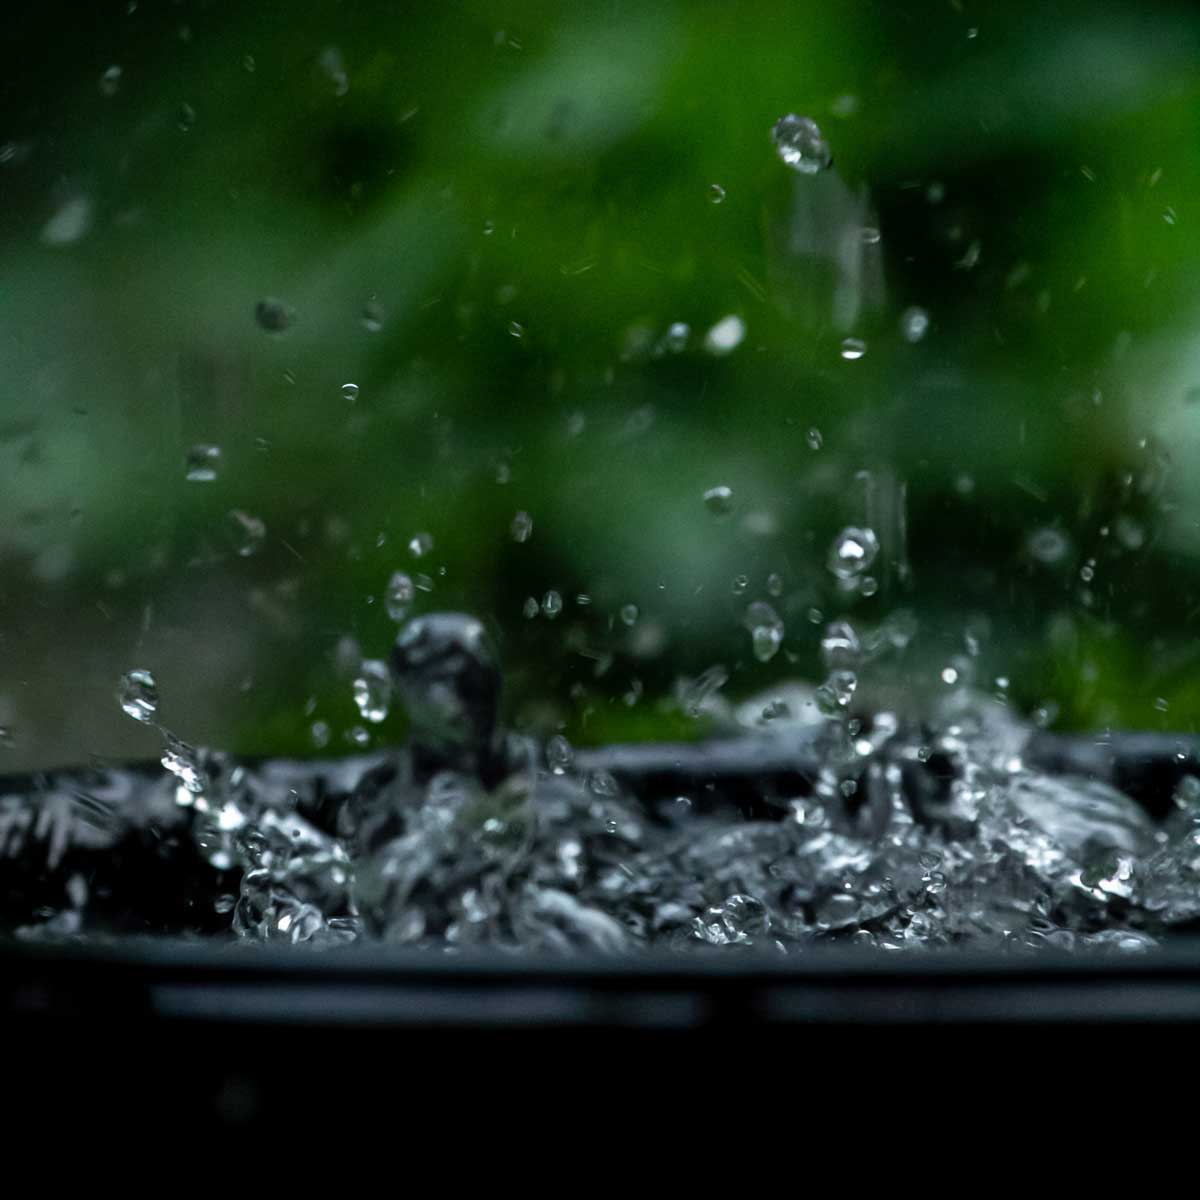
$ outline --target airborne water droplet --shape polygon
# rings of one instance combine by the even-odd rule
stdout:
[[[929,314],[922,308],[914,306],[906,309],[901,318],[901,330],[906,341],[913,344],[922,340],[928,330],[930,323]]]
[[[759,662],[768,662],[778,650],[785,632],[783,622],[775,610],[767,603],[757,600],[748,606],[743,622],[744,626],[751,632],[753,653]]]
[[[185,462],[185,479],[190,482],[213,482],[217,477],[217,470],[221,454],[220,446],[200,443],[191,447],[187,454]]]
[[[415,594],[415,586],[412,579],[405,572],[395,571],[389,579],[385,593],[385,607],[391,621],[399,623],[406,619]]]
[[[122,76],[122,68],[118,65],[111,65],[101,74],[100,89],[102,95],[110,97],[116,94],[119,88]]]
[[[546,748],[546,756],[548,765],[552,773],[556,775],[564,775],[569,768],[574,758],[574,751],[568,740],[559,734],[549,739]]]
[[[746,329],[745,323],[739,316],[731,314],[723,318],[710,328],[705,337],[705,347],[709,353],[720,356],[730,353],[739,346],[745,337]]]
[[[257,302],[255,309],[255,315],[257,322],[261,328],[269,332],[276,333],[286,330],[293,321],[294,315],[289,306],[282,300],[272,297],[267,297]]]
[[[561,595],[557,590],[550,590],[545,593],[542,603],[542,612],[548,619],[553,619],[562,612],[563,603]]]
[[[856,361],[864,357],[867,348],[864,340],[854,337],[848,337],[842,340],[840,348],[840,354],[843,359],[849,361]]]
[[[703,495],[704,502],[709,511],[715,515],[720,516],[728,515],[732,511],[733,505],[733,494],[730,487],[723,485],[718,485],[705,491]]]
[[[725,189],[719,184],[713,183],[709,189],[709,196],[710,202],[716,205],[722,203],[726,196]]]
[[[526,511],[517,511],[510,525],[510,532],[513,540],[518,543],[524,543],[528,541],[533,531],[533,520]]]
[[[633,626],[639,618],[639,610],[636,604],[630,603],[623,606],[620,610],[620,617],[622,622],[627,626]]]
[[[123,711],[132,718],[143,723],[151,723],[156,713],[159,701],[157,687],[153,676],[147,669],[133,669],[121,677],[118,693],[118,700]]]
[[[871,528],[847,527],[840,532],[831,546],[827,562],[829,570],[839,579],[848,580],[857,578],[869,569],[877,556],[879,548],[877,537]]]
[[[434,544],[432,536],[427,532],[420,531],[414,534],[408,543],[408,549],[413,556],[419,558],[431,552]]]
[[[811,450],[816,451],[821,449],[823,445],[823,436],[820,430],[816,427],[810,427],[806,434],[806,443]]]
[[[779,119],[772,127],[771,135],[779,157],[787,165],[797,172],[808,175],[814,175],[828,168],[832,161],[831,151],[818,126],[811,118],[789,114]]]
[[[362,326],[368,332],[377,334],[383,327],[386,315],[383,307],[378,301],[370,300],[364,305],[362,316]]]
[[[228,526],[236,553],[243,557],[249,557],[255,554],[261,546],[266,536],[266,527],[263,521],[240,510],[231,510],[227,515]]]
[[[392,687],[390,674],[387,664],[379,660],[363,660],[359,673],[353,683],[353,692],[354,700],[363,719],[372,723],[381,723],[386,717],[390,707]]]
[[[358,385],[352,382],[347,382],[342,385],[341,390],[342,397],[345,401],[353,403],[358,399],[359,393],[359,389]]]

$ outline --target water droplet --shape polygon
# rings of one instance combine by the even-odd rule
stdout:
[[[795,171],[808,175],[814,175],[828,168],[832,161],[831,151],[818,126],[811,118],[789,114],[776,121],[771,130],[771,135],[780,159]]]
[[[290,307],[282,300],[272,297],[267,297],[257,302],[255,309],[256,320],[260,327],[268,332],[277,333],[284,331],[291,325],[294,315]]]
[[[201,765],[197,751],[173,735],[167,733],[165,749],[161,759],[162,766],[177,777],[188,793],[199,794],[207,788],[209,782]]]
[[[739,316],[731,314],[723,318],[711,327],[705,337],[705,348],[709,353],[720,356],[730,353],[739,346],[745,337],[746,329],[745,323]]]
[[[189,104],[185,102],[180,104],[178,111],[177,122],[178,127],[181,131],[186,132],[190,131],[194,124],[196,119],[196,110]]]
[[[743,623],[751,633],[753,654],[757,660],[765,663],[775,656],[782,641],[785,630],[783,622],[775,610],[767,602],[755,601],[748,606]]]
[[[542,603],[542,612],[548,619],[553,619],[561,613],[563,605],[561,594],[556,590],[550,590],[545,593]]]
[[[572,746],[566,738],[559,734],[550,738],[546,747],[546,755],[547,763],[552,773],[560,776],[566,773],[573,761],[574,753]]]
[[[364,305],[361,318],[363,328],[370,333],[376,333],[382,330],[386,317],[385,309],[378,301],[370,300]]]
[[[526,511],[518,511],[513,518],[510,527],[511,536],[514,541],[522,544],[528,541],[533,531],[533,520]]]
[[[860,663],[862,651],[861,644],[856,632],[847,621],[834,621],[825,629],[820,646],[822,663],[827,670],[856,668]]]
[[[749,577],[743,574],[740,574],[734,577],[731,590],[734,595],[741,595],[745,593],[749,585]]]
[[[102,73],[99,86],[101,94],[107,97],[115,95],[119,89],[123,72],[119,65],[111,65]]]
[[[901,331],[906,341],[914,344],[922,340],[929,329],[930,319],[926,310],[916,306],[906,308],[901,317]]]
[[[57,246],[69,245],[81,239],[91,227],[92,213],[91,201],[85,196],[73,196],[64,201],[41,229],[41,240],[48,245]]]
[[[715,205],[720,204],[726,199],[726,191],[721,185],[714,183],[709,188],[708,194],[710,202]]]
[[[953,667],[946,667],[941,671],[940,676],[943,683],[947,685],[953,685],[957,683],[959,678],[959,673],[957,669]]]
[[[216,479],[221,452],[220,447],[215,445],[200,443],[190,447],[185,460],[185,479],[190,482],[210,482]]]
[[[777,598],[782,595],[784,588],[784,583],[781,576],[773,573],[769,575],[766,581],[766,589],[769,595]]]
[[[682,352],[686,347],[690,333],[690,328],[685,322],[674,322],[667,329],[660,344],[660,349],[666,352],[677,354]]]
[[[256,61],[253,55],[247,54],[243,57],[242,64],[244,69],[249,73],[254,73],[256,69]]]
[[[319,720],[312,723],[310,727],[310,738],[315,748],[319,749],[323,749],[328,746],[331,735],[330,727],[327,722]]]
[[[524,337],[525,331],[524,327],[518,322],[513,321],[508,324],[508,331],[511,336],[516,339],[520,339]]]
[[[533,619],[537,617],[540,611],[540,607],[536,598],[532,597],[528,597],[525,601],[523,607],[523,614],[526,619]]]
[[[877,228],[869,227],[863,227],[860,234],[862,242],[867,245],[875,245],[880,243],[881,239],[881,233]]]
[[[128,716],[142,723],[152,722],[157,711],[158,703],[158,695],[157,686],[153,676],[148,670],[134,669],[123,675],[119,684],[118,698],[121,708]]]
[[[816,427],[810,427],[805,436],[806,443],[811,450],[816,451],[820,450],[823,445],[823,437],[821,431]]]
[[[406,619],[415,594],[414,582],[409,575],[397,570],[390,576],[385,593],[385,607],[389,617],[394,622],[399,623]]]
[[[826,717],[835,718],[840,716],[849,706],[856,690],[858,681],[856,673],[850,670],[840,669],[831,672],[827,680],[817,688],[815,699],[818,710]]]
[[[614,776],[606,770],[598,770],[590,773],[587,779],[587,788],[594,795],[606,798],[611,798],[617,796],[619,792],[619,786]]]
[[[230,913],[233,909],[236,903],[236,899],[231,893],[224,893],[218,895],[215,899],[213,905],[214,911],[222,915]]]
[[[630,603],[623,606],[620,610],[620,618],[623,624],[627,626],[632,626],[637,622],[639,615],[639,609],[636,604]]]
[[[363,660],[358,675],[353,682],[353,695],[355,703],[363,719],[374,724],[382,722],[387,716],[391,702],[392,686],[390,673],[387,664],[380,660]]]
[[[231,510],[227,515],[227,522],[234,549],[239,556],[250,557],[258,551],[266,537],[266,526],[262,520],[240,510]]]
[[[357,384],[350,382],[342,384],[341,391],[342,398],[346,401],[352,403],[358,400],[359,392],[359,388]]]
[[[704,502],[709,511],[717,516],[727,516],[733,509],[733,494],[730,487],[723,485],[718,485],[705,491],[703,495]]]
[[[346,731],[345,738],[351,744],[361,748],[366,747],[370,741],[370,735],[367,729],[361,726],[354,726]]]
[[[856,361],[864,357],[867,348],[864,340],[854,337],[847,337],[842,340],[840,347],[840,354],[843,359],[849,361]]]
[[[1045,565],[1054,565],[1061,562],[1069,552],[1069,543],[1063,532],[1051,527],[1045,527],[1035,531],[1029,538],[1028,549],[1031,556],[1037,561]]]
[[[1080,577],[1083,582],[1090,582],[1094,579],[1095,573],[1095,559],[1090,559],[1080,568]]]
[[[1177,223],[1177,215],[1173,207],[1167,206],[1163,214],[1163,218],[1166,223],[1173,226]]]
[[[879,548],[877,537],[872,529],[864,527],[847,527],[838,534],[831,547],[827,562],[829,570],[839,579],[850,580],[863,575],[875,561]]]
[[[412,536],[408,543],[408,550],[413,556],[418,558],[423,557],[432,551],[434,544],[432,536],[428,532],[420,531]]]

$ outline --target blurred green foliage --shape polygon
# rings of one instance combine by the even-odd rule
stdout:
[[[159,677],[164,719],[184,737],[252,753],[313,752],[312,723],[328,722],[334,753],[357,721],[349,684],[357,656],[383,656],[394,630],[381,601],[394,569],[431,577],[414,610],[461,607],[487,618],[502,644],[513,720],[584,740],[685,734],[694,726],[668,703],[676,680],[723,663],[732,697],[816,672],[820,622],[843,612],[864,629],[908,608],[920,630],[907,652],[876,668],[875,686],[919,708],[952,661],[1057,726],[1197,727],[1200,593],[1200,373],[1196,335],[1200,280],[1200,15],[1191,4],[861,0],[650,3],[247,4],[128,1],[12,5],[0,86],[0,724],[11,728],[13,766],[153,751],[111,699],[120,672],[145,665]],[[841,593],[824,565],[832,536],[876,514],[887,524],[876,596]],[[768,133],[789,111],[815,118],[834,150],[833,170],[807,178],[782,165]],[[788,626],[781,654],[756,663],[741,616],[755,598],[774,603]],[[189,483],[183,462],[195,443],[221,446],[219,478]],[[229,511],[262,519],[268,532],[257,554],[241,556]],[[705,332],[734,314],[746,337],[727,355],[706,349]],[[254,320],[263,297],[283,299],[295,320],[274,334]],[[1039,562],[1029,539],[1049,527],[1067,539],[1061,562]],[[566,599],[558,619],[525,618],[522,606],[554,588]],[[715,483],[733,488],[734,514],[717,522],[700,498]],[[932,324],[916,345],[901,336],[901,313],[919,304]],[[433,535],[433,551],[416,560],[406,546],[418,530]],[[691,329],[680,353],[661,346],[674,322]],[[527,543],[509,536],[517,510],[535,522]],[[848,333],[868,343],[857,362],[838,353]],[[864,225],[882,233],[855,249],[844,235]],[[370,735],[402,736],[398,712]]]

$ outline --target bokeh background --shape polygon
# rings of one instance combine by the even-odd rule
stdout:
[[[393,571],[428,577],[412,609],[466,608],[491,625],[506,661],[509,719],[582,742],[688,732],[676,685],[720,664],[732,699],[792,677],[817,678],[821,622],[845,615],[863,632],[901,616],[916,635],[872,677],[881,693],[919,710],[945,683],[947,665],[1053,728],[1196,728],[1200,705],[1200,17],[1192,3],[942,0],[386,3],[55,2],[9,6],[0,87],[0,742],[5,769],[154,753],[157,736],[123,717],[112,695],[123,670],[153,670],[166,724],[188,740],[250,753],[345,753],[362,723],[350,690],[359,658],[382,656],[395,632],[384,598]],[[869,522],[883,543],[873,596],[839,588],[825,561],[838,529]],[[788,112],[816,119],[834,154],[830,171],[801,176],[776,156],[769,131]],[[787,628],[779,654],[759,663],[742,620],[752,601],[772,603]],[[215,480],[187,479],[194,446],[219,446]],[[266,329],[255,308],[269,297],[286,307],[286,329]],[[732,512],[717,518],[701,497],[717,484],[733,489]],[[374,745],[404,736],[402,712],[365,732]],[[553,589],[564,601],[554,619],[524,609]],[[906,337],[905,313],[916,305],[929,316],[923,338]],[[518,511],[534,522],[523,543],[510,530]]]

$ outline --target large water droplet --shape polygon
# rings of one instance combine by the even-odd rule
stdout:
[[[843,669],[852,669],[858,666],[861,658],[861,645],[856,632],[847,621],[833,621],[826,629],[821,641],[821,654],[822,662],[826,670]]]
[[[767,662],[776,654],[782,641],[785,630],[784,623],[771,605],[761,601],[755,601],[748,606],[743,623],[751,633],[753,653],[758,661]]]
[[[706,490],[703,495],[704,503],[711,513],[718,516],[728,515],[733,509],[733,494],[730,487],[723,485],[719,485]]]
[[[847,527],[838,534],[831,547],[827,562],[829,570],[837,577],[844,580],[854,579],[864,574],[874,562],[879,550],[878,540],[872,528]]]
[[[849,361],[856,361],[864,357],[867,348],[864,340],[854,337],[848,337],[842,340],[840,347],[840,354],[843,359]]]
[[[353,692],[354,700],[363,719],[372,723],[381,723],[386,717],[390,707],[392,688],[390,672],[386,664],[379,660],[364,660],[353,683]]]
[[[210,482],[216,480],[221,452],[220,447],[215,445],[200,443],[189,448],[185,462],[185,479],[191,482]]]
[[[526,511],[518,511],[513,518],[510,527],[510,532],[514,541],[522,544],[528,541],[533,531],[533,519]]]
[[[342,398],[346,401],[352,403],[358,400],[359,393],[359,389],[358,385],[352,382],[342,384],[341,391]]]
[[[901,318],[901,331],[906,341],[914,344],[922,340],[929,329],[930,321],[928,313],[922,308],[914,306],[906,309]]]
[[[832,161],[831,151],[818,126],[811,118],[789,114],[776,121],[772,128],[771,135],[780,159],[795,171],[808,175],[814,175],[828,168]]]
[[[268,332],[277,333],[286,330],[291,324],[294,318],[293,310],[283,301],[273,297],[267,297],[257,302],[255,309],[256,320],[260,327]]]
[[[730,314],[719,321],[705,335],[705,347],[709,353],[720,356],[730,353],[739,346],[745,337],[746,329],[744,321],[738,316]]]
[[[574,752],[572,746],[566,738],[560,735],[549,738],[546,748],[547,763],[552,773],[556,775],[563,775],[570,767],[574,757]]]
[[[400,571],[395,571],[389,579],[385,593],[385,608],[391,620],[398,623],[406,619],[415,594],[415,586],[410,576]]]
[[[158,707],[158,695],[157,686],[153,676],[147,669],[133,669],[121,677],[118,693],[118,698],[121,708],[127,715],[140,722],[147,723],[153,721]]]

